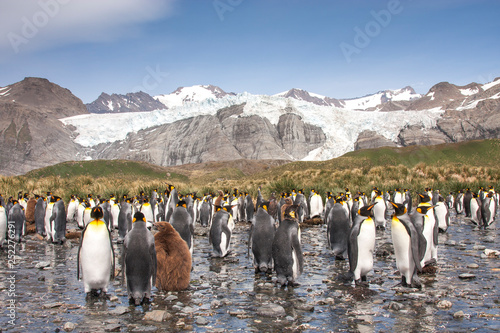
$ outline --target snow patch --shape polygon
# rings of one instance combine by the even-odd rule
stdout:
[[[493,81],[489,83],[482,85],[483,90],[485,91],[495,86],[500,84],[500,79],[495,80],[497,81]]]

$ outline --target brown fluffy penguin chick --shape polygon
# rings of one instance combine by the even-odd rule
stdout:
[[[186,289],[189,285],[192,260],[190,252],[186,242],[181,237],[178,232],[174,229],[170,223],[166,222],[159,222],[155,224],[160,231],[154,235],[157,258],[157,269],[156,286],[159,290],[168,291],[177,291]]]

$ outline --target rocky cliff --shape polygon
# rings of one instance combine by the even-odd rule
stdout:
[[[109,95],[103,92],[94,102],[85,105],[90,113],[106,113],[129,112],[134,112],[149,111],[166,108],[166,106],[146,93],[141,91],[134,93],[127,93],[126,95],[116,94]]]
[[[34,78],[27,78],[22,81],[0,89],[0,175],[18,175],[34,169],[77,158],[81,152],[81,147],[73,142],[73,132],[71,128],[67,128],[57,119],[62,116],[71,116],[88,113],[82,101],[73,95],[70,91],[50,82],[46,79]]]

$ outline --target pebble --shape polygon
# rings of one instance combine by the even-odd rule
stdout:
[[[475,269],[479,268],[479,265],[477,264],[470,264],[466,266],[468,267],[467,268]]]
[[[209,323],[208,319],[204,318],[206,317],[202,317],[198,316],[200,317],[196,317],[195,322],[198,325],[203,326],[208,324]]]
[[[104,327],[105,332],[119,332],[121,328],[121,325],[119,324],[109,324]]]
[[[286,314],[285,309],[281,306],[277,304],[266,304],[257,309],[257,314],[262,316],[271,317],[284,317]]]
[[[438,302],[437,307],[441,309],[448,309],[452,307],[452,303],[450,301],[446,300],[443,300]]]
[[[400,311],[403,307],[404,306],[400,303],[393,301],[392,301],[387,305],[387,309],[393,310],[396,311]]]
[[[63,330],[67,332],[69,332],[73,331],[76,327],[76,325],[74,323],[70,322],[66,322],[63,326]]]
[[[454,318],[456,319],[460,319],[464,318],[465,315],[463,311],[462,310],[455,312],[453,315]]]
[[[461,279],[473,279],[477,277],[473,274],[469,273],[462,273],[464,274],[460,274],[459,277]]]
[[[130,309],[128,307],[124,306],[117,306],[116,308],[110,311],[109,312],[110,315],[121,315],[130,312]]]
[[[144,315],[143,320],[148,321],[161,322],[167,319],[167,312],[163,310],[154,310],[150,312],[148,312]]]
[[[44,261],[37,263],[35,266],[35,268],[42,269],[46,267],[50,266],[50,261]]]

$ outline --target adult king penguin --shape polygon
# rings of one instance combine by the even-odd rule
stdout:
[[[272,253],[274,264],[274,269],[277,274],[277,279],[276,283],[283,287],[288,285],[293,287],[297,285],[296,280],[303,272],[303,256],[300,239],[300,230],[298,222],[298,213],[299,207],[296,205],[291,205],[286,208],[284,214],[284,218],[276,231],[272,246]]]
[[[0,248],[2,248],[4,243],[7,238],[7,223],[8,225],[7,216],[7,212],[4,206],[0,205]]]
[[[386,228],[386,221],[385,217],[386,211],[387,209],[385,200],[383,196],[383,192],[377,189],[375,192],[376,194],[374,198],[372,203],[377,203],[373,209],[373,216],[377,230],[379,228],[383,230]]]
[[[438,231],[438,226],[433,215],[434,215],[433,207],[427,201],[418,205],[414,212],[410,216],[411,220],[418,232],[424,236],[426,241],[426,245],[423,258],[420,263],[423,270],[427,266],[434,266],[437,262]]]
[[[421,262],[423,258],[426,245],[426,241],[423,235],[419,233],[411,221],[404,204],[400,203],[390,202],[394,208],[394,213],[391,222],[391,231],[396,259],[396,264],[402,279],[401,285],[404,287],[421,288],[421,283],[416,272],[422,271]]]
[[[482,203],[481,210],[482,224],[483,228],[486,228],[494,222],[496,213],[497,204],[494,197],[494,192],[488,192]]]
[[[350,271],[349,272],[349,276],[354,280],[356,285],[367,285],[367,275],[373,268],[373,255],[375,248],[376,229],[375,222],[373,218],[373,208],[379,203],[377,202],[369,206],[364,206],[360,208],[351,228],[349,236],[348,249]]]
[[[144,302],[148,302],[151,295],[151,287],[156,284],[157,264],[155,241],[154,237],[147,227],[147,222],[143,213],[138,212],[134,214],[132,229],[127,234],[124,240],[122,256],[122,284],[125,277],[126,278],[127,290],[130,303],[138,305]]]
[[[310,217],[312,218],[316,217],[320,217],[322,212],[323,212],[323,202],[320,194],[318,194],[314,189],[310,191],[312,192],[312,194],[310,198]]]
[[[14,238],[15,242],[20,242],[25,233],[26,226],[24,209],[17,200],[13,200],[13,205],[10,209],[8,213],[8,225],[14,224],[15,229]]]
[[[87,224],[81,235],[80,245],[77,254],[77,279],[82,278],[84,285],[84,290],[88,297],[104,296],[107,292],[108,285],[111,278],[114,278],[114,269],[115,265],[113,245],[111,239],[111,234],[102,218],[104,214],[101,207],[97,206],[92,209],[91,215],[93,220]]]
[[[272,271],[273,267],[272,250],[272,245],[275,233],[274,218],[267,212],[268,208],[269,202],[262,202],[254,216],[251,227],[248,245],[252,252],[253,258],[253,264],[255,271],[255,273]]]
[[[128,232],[132,227],[132,217],[134,213],[134,207],[131,203],[130,199],[128,198],[121,203],[120,211],[118,217],[118,236],[117,243],[123,243],[125,237]]]
[[[66,219],[67,217],[64,203],[62,199],[58,196],[54,196],[55,202],[50,219],[50,225],[52,232],[51,231],[52,239],[52,243],[62,244],[66,239],[65,237],[66,233]]]
[[[171,224],[188,246],[191,256],[193,253],[194,229],[194,223],[192,218],[187,209],[187,205],[184,200],[180,200],[177,204],[170,218],[170,222]]]
[[[213,248],[212,255],[214,257],[225,257],[228,253],[230,249],[232,231],[234,228],[234,221],[229,211],[231,210],[230,206],[225,206],[215,208],[218,209],[213,218],[213,219],[209,234],[209,241]]]
[[[336,202],[330,210],[327,219],[327,232],[328,244],[334,255],[337,260],[345,260],[348,256],[348,244],[350,225],[349,217],[341,203]]]
[[[450,224],[450,217],[448,207],[444,199],[440,194],[435,205],[434,210],[435,216],[438,226],[438,231],[443,233],[446,232]]]

